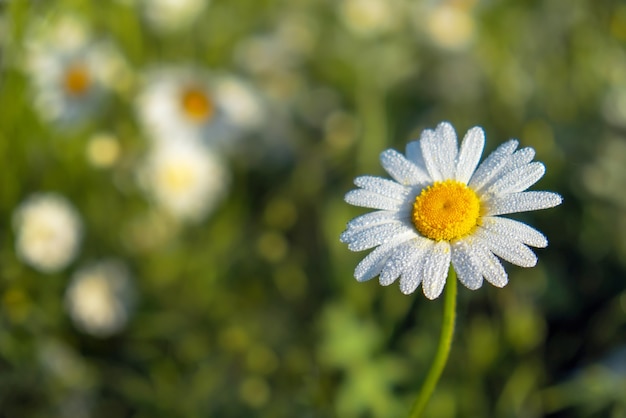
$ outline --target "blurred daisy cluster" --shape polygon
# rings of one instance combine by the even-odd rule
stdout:
[[[514,416],[537,417],[623,416],[626,406],[619,390],[626,378],[613,359],[624,344],[626,321],[626,165],[626,7],[617,1],[492,2],[484,0],[409,1],[405,0],[268,1],[220,0],[116,0],[104,3],[75,0],[32,1],[0,0],[0,157],[4,168],[0,193],[0,325],[0,417],[340,416],[345,417],[403,416],[431,361],[439,329],[440,302],[353,280],[353,269],[365,255],[349,253],[338,238],[349,220],[365,213],[342,202],[355,177],[368,173],[384,177],[378,155],[387,148],[401,150],[424,130],[448,119],[461,133],[478,124],[486,131],[485,156],[507,138],[518,138],[520,149],[532,147],[547,169],[536,190],[556,190],[565,200],[559,210],[511,216],[544,232],[551,246],[537,251],[539,262],[531,271],[506,264],[507,287],[459,293],[459,321],[452,358],[427,412],[436,417]]]

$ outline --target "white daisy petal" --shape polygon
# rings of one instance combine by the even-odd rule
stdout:
[[[424,255],[416,259],[411,269],[405,270],[402,274],[400,278],[400,290],[403,294],[408,295],[414,292],[421,283],[422,282],[421,269],[425,261]]]
[[[459,240],[452,244],[452,250],[451,261],[458,278],[461,283],[471,290],[475,290],[481,287],[483,282],[483,278],[480,269],[473,260],[471,256],[471,246],[464,240]]]
[[[410,261],[415,253],[411,251],[410,241],[402,244],[396,248],[394,253],[386,262],[381,271],[379,279],[379,283],[384,286],[387,286],[391,284],[396,280],[403,270],[405,264]]]
[[[391,242],[381,245],[374,250],[359,263],[356,268],[354,274],[357,281],[361,282],[369,280],[379,275],[388,258],[392,255],[397,247],[404,242],[412,238],[411,236],[406,236],[404,237],[399,237],[398,241]]]
[[[423,156],[426,167],[431,177],[436,181],[439,181],[455,177],[455,162],[457,157],[458,149],[456,134],[452,126],[445,122],[438,125],[435,131],[429,130],[425,130],[422,134],[420,142]]]
[[[503,176],[491,186],[490,186],[486,193],[500,194],[520,192],[525,190],[537,182],[545,174],[545,166],[539,162],[534,162],[518,168]]]
[[[535,150],[529,147],[525,147],[514,152],[509,160],[509,162],[506,167],[505,172],[514,170],[531,162],[535,155]]]
[[[406,151],[405,151],[407,159],[414,163],[416,166],[422,170],[425,176],[429,176],[426,173],[427,171],[422,153],[421,146],[419,140],[415,140],[417,141],[412,141],[408,143],[406,147]]]
[[[482,162],[472,176],[468,185],[475,191],[479,191],[506,166],[512,153],[514,152],[518,145],[518,141],[514,140],[509,140],[501,145],[493,152],[489,156],[486,160]]]
[[[385,233],[389,231],[393,232],[398,229],[404,225],[402,221],[396,220],[395,221],[383,222],[379,223],[379,224],[361,228],[349,228],[344,231],[340,236],[340,241],[344,243],[352,243],[370,235],[375,235],[381,233]]]
[[[505,166],[500,169],[496,175],[495,175],[481,187],[484,190],[489,189],[496,182],[506,175],[512,172],[521,167],[525,166],[531,162],[535,155],[535,151],[529,147],[517,150],[513,153],[508,160]]]
[[[474,236],[482,241],[491,252],[503,259],[513,264],[523,267],[532,267],[536,265],[537,261],[537,257],[531,249],[525,245],[517,241],[509,239],[505,236],[500,235],[497,233],[481,228],[477,228]]]
[[[348,248],[352,251],[360,251],[372,248],[381,244],[394,241],[396,237],[408,234],[413,236],[417,236],[415,229],[402,223],[396,224],[385,224],[376,226],[359,232],[354,235],[344,234],[342,237],[343,242],[348,243]]]
[[[402,246],[397,248],[395,254],[389,258],[384,266],[380,275],[379,281],[382,286],[387,286],[393,283],[404,271],[415,268],[415,264],[419,258],[424,254],[425,244],[429,242],[426,240],[421,238],[419,239],[414,239],[402,244]]]
[[[343,232],[354,231],[366,228],[369,228],[376,225],[398,221],[409,216],[409,213],[406,214],[392,211],[375,211],[356,217],[347,224],[347,229]]]
[[[430,181],[430,177],[424,171],[408,160],[405,156],[393,149],[389,149],[381,153],[380,160],[383,167],[389,174],[395,180],[402,185],[414,185],[426,183]]]
[[[521,222],[506,218],[496,217],[483,217],[482,222],[482,227],[488,230],[496,232],[503,236],[505,236],[528,245],[539,248],[545,248],[548,244],[547,238],[542,233],[531,227]]]
[[[379,246],[360,262],[355,269],[354,276],[357,281],[361,282],[369,280],[377,276],[380,272],[386,261],[393,252],[395,248],[390,246]]]
[[[401,209],[405,203],[401,201],[384,196],[378,193],[362,189],[355,189],[347,193],[344,198],[346,202],[355,206],[385,210],[392,210],[396,211]]]
[[[407,195],[411,192],[410,188],[402,186],[395,182],[387,179],[373,176],[359,176],[354,181],[355,185],[364,189],[369,190],[387,197],[398,200],[404,200]]]
[[[439,170],[439,167],[437,161],[437,148],[436,150],[437,136],[435,131],[427,129],[422,132],[419,143],[422,150],[422,157],[424,161],[424,165],[426,168],[429,175],[433,181],[439,181],[443,180],[443,176]]]
[[[444,287],[451,259],[451,251],[450,244],[446,241],[439,241],[433,246],[431,250],[426,253],[425,260],[422,270],[422,286],[424,294],[428,299],[435,299],[440,295]]]
[[[458,160],[455,177],[457,181],[467,184],[476,168],[481,157],[485,142],[485,138],[484,131],[479,127],[474,127],[467,132],[462,142],[460,151],[458,156]]]
[[[530,211],[550,208],[559,205],[562,201],[562,197],[556,193],[544,191],[525,192],[513,193],[502,196],[497,196],[491,199],[487,204],[487,211],[486,215],[491,216]]]
[[[440,166],[440,173],[447,179],[454,178],[456,169],[456,163],[458,152],[458,144],[456,132],[450,123],[442,122],[437,127],[435,132],[440,138],[438,146],[439,147],[438,158]]]
[[[401,274],[399,287],[401,292],[406,295],[413,293],[421,283],[423,278],[422,272],[422,268],[428,255],[428,252],[432,249],[433,243],[429,240],[425,240],[422,247],[419,249],[419,253],[413,261]]]
[[[473,246],[473,253],[477,260],[483,276],[488,282],[497,287],[504,287],[508,282],[508,276],[500,261],[494,255],[494,254],[482,245],[476,243]]]

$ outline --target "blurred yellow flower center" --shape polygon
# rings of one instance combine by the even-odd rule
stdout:
[[[63,81],[66,92],[73,96],[80,96],[86,93],[91,84],[91,79],[86,67],[81,64],[71,64],[66,70]]]
[[[45,219],[33,218],[30,223],[26,225],[24,229],[23,236],[25,241],[34,243],[39,242],[49,242],[55,239],[56,235],[58,234],[58,230]]]
[[[173,192],[180,192],[186,190],[193,184],[195,176],[193,170],[183,164],[177,164],[175,165],[171,165],[164,168],[161,173],[161,179],[166,188]]]
[[[200,89],[196,88],[189,88],[184,90],[181,97],[181,104],[186,116],[196,122],[203,122],[211,118],[215,111],[215,106],[206,93]]]
[[[421,194],[416,197],[413,207],[412,219],[415,226],[422,235],[436,241],[448,241],[462,237],[470,233],[480,221],[480,201],[475,192],[464,184],[453,180],[447,180],[442,182],[436,182],[432,185],[422,190]]]

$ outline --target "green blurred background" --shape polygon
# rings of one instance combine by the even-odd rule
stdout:
[[[352,271],[363,255],[349,252],[337,239],[348,220],[364,211],[342,202],[356,174],[384,175],[377,155],[388,146],[400,149],[421,130],[448,119],[461,135],[473,125],[485,127],[488,152],[510,137],[535,148],[548,173],[534,189],[556,191],[565,197],[560,208],[519,216],[549,236],[550,247],[537,251],[540,262],[532,270],[506,266],[511,282],[504,288],[460,289],[456,332],[450,360],[426,414],[433,417],[626,417],[626,3],[612,0],[489,1],[321,0],[184,0],[180,15],[167,11],[166,0],[136,0],[93,2],[85,0],[37,1],[5,0],[0,2],[0,213],[0,417],[400,417],[405,415],[432,359],[439,335],[442,301],[402,295],[396,286],[382,287],[374,281],[358,284]],[[223,158],[231,179],[226,196],[204,220],[189,224],[163,214],[136,181],[136,168],[151,145],[134,108],[145,69],[170,65],[189,65],[242,78],[264,99],[265,127],[247,132]],[[24,64],[33,30],[68,14],[82,20],[93,36],[114,46],[123,60],[123,73],[98,111],[68,128],[45,120],[33,105],[36,88]],[[15,210],[33,192],[55,192],[66,197],[82,217],[84,238],[75,258],[59,271],[45,274],[21,261],[16,252]],[[124,261],[131,277],[135,301],[124,329],[100,338],[76,327],[63,302],[72,276],[83,266],[106,257]],[[111,137],[116,151],[106,164],[94,164],[93,136],[104,132]]]

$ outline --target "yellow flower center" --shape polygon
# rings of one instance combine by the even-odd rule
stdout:
[[[183,192],[188,189],[194,182],[195,177],[194,172],[189,166],[182,164],[171,164],[171,165],[164,167],[160,174],[160,179],[165,188],[169,191],[175,193]]]
[[[432,185],[422,190],[421,194],[416,197],[413,207],[412,219],[415,226],[422,235],[436,241],[448,241],[468,235],[480,222],[480,201],[475,192],[464,184],[453,180],[448,180],[441,182],[436,182]]]
[[[195,87],[185,89],[181,96],[181,106],[186,116],[190,119],[198,123],[203,122],[211,118],[216,110],[214,104],[204,91]]]
[[[72,96],[80,96],[86,93],[91,84],[91,79],[87,68],[81,64],[71,64],[66,70],[63,81],[66,92]]]

